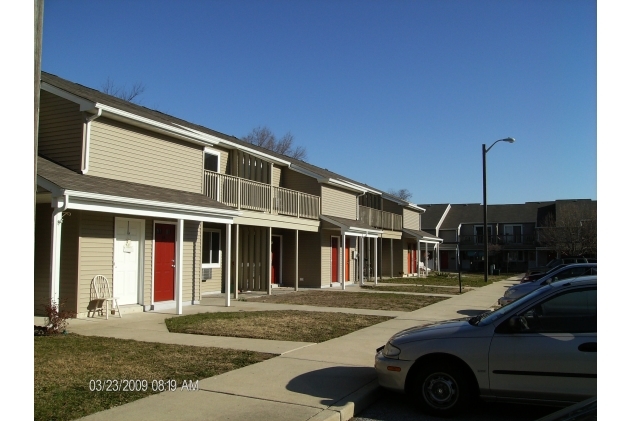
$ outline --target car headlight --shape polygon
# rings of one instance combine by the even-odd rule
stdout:
[[[388,342],[382,351],[382,353],[385,357],[390,358],[398,358],[399,355],[401,351],[400,349]]]

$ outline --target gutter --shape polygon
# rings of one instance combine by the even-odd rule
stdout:
[[[90,142],[91,122],[93,121],[102,115],[102,108],[97,108],[97,113],[89,117],[86,116],[84,120],[84,127],[83,150],[83,154],[82,159],[81,170],[82,174],[87,174],[89,169],[89,160]]]

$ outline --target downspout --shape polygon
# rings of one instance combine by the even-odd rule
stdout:
[[[359,220],[359,197],[364,195],[368,192],[366,191],[364,191],[364,192],[356,196],[357,197],[356,202],[356,220]]]
[[[84,128],[83,151],[81,170],[82,174],[87,174],[89,167],[89,158],[90,142],[91,122],[102,115],[102,108],[97,108],[97,113],[89,117],[86,116],[84,120],[85,127]]]

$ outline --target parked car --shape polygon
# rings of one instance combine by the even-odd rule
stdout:
[[[379,384],[385,388],[408,394],[425,412],[440,416],[451,416],[465,409],[476,396],[486,400],[508,400],[522,402],[569,405],[596,395],[597,343],[597,282],[594,276],[547,285],[499,309],[473,317],[406,329],[392,336],[385,345],[377,349],[375,364]]]
[[[526,272],[524,278],[528,277],[532,275],[542,274],[551,270],[562,264],[585,263],[597,263],[595,258],[587,258],[578,256],[576,257],[566,257],[562,258],[554,259],[549,262],[544,266],[541,266],[529,269]]]
[[[520,281],[520,283],[524,283],[533,282],[541,278],[546,275],[563,267],[567,266],[567,264],[562,264],[557,266],[556,266],[544,272],[524,276]]]
[[[503,297],[498,298],[498,305],[503,306],[545,285],[566,279],[584,276],[597,275],[597,264],[593,263],[581,263],[579,264],[572,264],[557,268],[547,273],[541,278],[533,282],[527,283],[521,283],[508,288]]]

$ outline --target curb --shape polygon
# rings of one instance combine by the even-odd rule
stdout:
[[[347,421],[372,404],[378,396],[380,388],[376,379],[342,399],[319,414],[311,418],[309,421]]]

